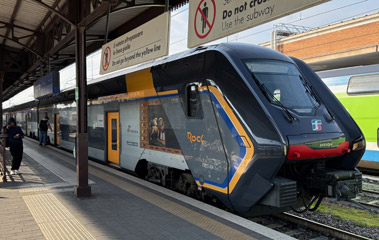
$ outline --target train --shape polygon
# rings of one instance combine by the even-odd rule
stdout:
[[[358,165],[359,168],[372,174],[379,175],[379,111],[375,110],[379,103],[379,64],[373,64],[375,65],[360,66],[324,71],[317,73],[319,76],[349,112],[361,129],[366,139],[366,151]]]
[[[299,211],[315,211],[325,197],[340,200],[348,200],[356,197],[362,188],[362,173],[356,168],[365,151],[366,144],[364,135],[350,114],[325,84],[308,65],[299,59],[288,57],[274,50],[248,44],[225,43],[216,45],[197,48],[103,76],[95,83],[88,85],[88,120],[89,158],[132,172],[139,177],[198,199],[219,204],[233,212],[245,216],[267,215],[293,209]],[[29,138],[38,138],[38,121],[46,116],[50,118],[53,131],[48,133],[50,143],[60,148],[72,151],[75,147],[76,125],[77,114],[74,89],[6,109],[4,121],[13,116]]]

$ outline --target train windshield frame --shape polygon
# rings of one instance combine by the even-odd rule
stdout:
[[[270,103],[296,112],[300,114],[312,114],[316,108],[320,106],[320,105],[311,89],[298,69],[293,63],[275,60],[261,59],[249,59],[243,61],[257,84]]]

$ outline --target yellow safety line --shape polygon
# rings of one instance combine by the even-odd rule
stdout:
[[[113,185],[142,199],[174,215],[216,236],[223,239],[253,240],[257,240],[257,239],[233,228],[222,223],[210,217],[204,215],[198,212],[194,211],[175,202],[144,189],[134,184],[131,184],[124,180],[118,178],[113,175],[97,169],[89,165],[89,172],[94,175]],[[59,159],[61,159],[70,164],[74,165],[73,161],[68,160],[68,159],[64,157]]]
[[[19,190],[29,210],[40,228],[46,239],[81,239],[85,240],[90,239],[94,240],[95,239],[88,231],[63,205],[52,193],[47,192],[45,188],[38,188],[34,189],[33,188],[26,190]],[[30,194],[32,192],[37,192],[34,195]],[[25,195],[22,193],[30,193]]]

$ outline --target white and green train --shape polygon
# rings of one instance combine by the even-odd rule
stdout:
[[[367,142],[366,151],[359,164],[359,167],[379,171],[379,104],[379,63],[378,65],[360,66],[348,68],[319,72],[317,73],[324,82],[336,96],[349,112],[361,129],[365,136]]]

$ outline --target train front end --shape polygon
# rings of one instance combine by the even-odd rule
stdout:
[[[248,210],[240,208],[248,215],[255,215],[280,212],[292,209],[298,211],[313,211],[317,209],[323,198],[333,198],[339,200],[349,200],[355,198],[362,188],[362,175],[356,168],[365,150],[365,139],[359,128],[346,110],[307,64],[297,59],[287,57],[274,51],[259,49],[253,58],[243,57],[241,67],[246,69],[247,84],[255,97],[259,99],[260,104],[265,111],[267,117],[278,134],[281,144],[281,152],[282,162],[274,160],[280,158],[276,149],[272,151],[268,150],[259,152],[259,149],[274,149],[269,141],[265,143],[256,137],[255,147],[257,151],[254,161],[272,166],[273,171],[270,179],[271,187],[262,194],[258,190],[263,188],[258,186],[256,191],[263,196]],[[264,167],[256,163],[257,174],[263,176]],[[233,193],[230,198],[233,202]],[[234,197],[235,202],[239,201]]]

